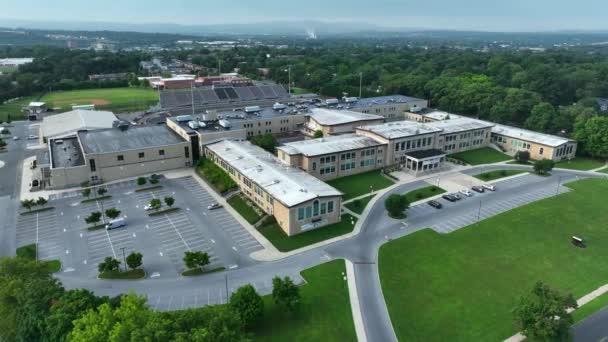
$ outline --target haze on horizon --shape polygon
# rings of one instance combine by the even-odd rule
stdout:
[[[283,0],[259,0],[255,2],[244,0],[234,0],[229,2],[202,0],[175,0],[170,2],[158,0],[123,0],[117,3],[99,0],[55,0],[51,3],[45,0],[10,0],[2,6],[0,17],[0,28],[3,20],[15,20],[65,22],[99,22],[136,24],[155,23],[190,25],[207,25],[268,22],[273,21],[304,21],[347,22],[351,24],[364,23],[391,28],[414,28],[482,31],[549,31],[572,30],[608,30],[605,15],[608,11],[608,0],[517,0],[501,1],[479,0],[377,0],[372,2],[361,0],[335,0],[331,1],[311,0],[304,2],[291,2]]]

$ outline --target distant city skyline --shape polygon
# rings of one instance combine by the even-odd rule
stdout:
[[[330,1],[310,0],[304,3],[281,0],[260,0],[256,1],[236,0],[230,2],[178,0],[171,1],[149,0],[144,1],[124,0],[110,6],[107,1],[95,0],[56,0],[51,3],[41,0],[10,1],[3,4],[0,16],[0,27],[3,20],[83,22],[98,22],[140,24],[156,23],[190,25],[208,25],[270,22],[268,21],[316,20],[330,23],[335,22],[364,23],[389,28],[410,28],[491,31],[548,31],[571,30],[608,30],[605,15],[608,10],[608,0],[581,0],[577,1],[555,0],[512,0],[508,1],[468,0],[455,1],[443,0],[378,0],[374,1],[352,0],[338,0]]]

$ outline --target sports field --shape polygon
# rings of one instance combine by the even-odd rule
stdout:
[[[153,89],[129,87],[130,88],[118,88],[94,89],[67,91],[57,91],[49,93],[43,96],[41,101],[46,102],[50,108],[54,108],[58,111],[67,111],[71,110],[72,105],[80,105],[95,104],[97,109],[118,112],[127,112],[145,110],[159,102],[158,95]]]
[[[449,234],[439,234],[428,228],[384,245],[379,252],[379,269],[383,292],[397,337],[404,341],[501,341],[517,332],[511,311],[516,305],[520,296],[529,292],[535,282],[542,281],[563,292],[572,293],[576,299],[608,283],[608,271],[603,261],[608,258],[608,232],[606,225],[608,214],[605,205],[608,195],[608,182],[603,179],[589,179],[567,184],[573,191],[512,210]],[[570,241],[572,234],[586,239],[587,248],[583,249],[573,246]]]
[[[10,115],[10,120],[20,120],[25,117],[22,111],[22,107],[27,106],[31,101],[36,101],[36,97],[32,96],[33,97],[23,97],[18,100],[10,102],[11,103],[0,104],[0,121],[6,122]]]

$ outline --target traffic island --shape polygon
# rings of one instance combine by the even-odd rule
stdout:
[[[181,273],[182,276],[187,276],[185,277],[194,276],[198,276],[213,273],[220,272],[225,270],[225,267],[218,267],[216,268],[211,269],[207,269],[197,268],[188,270]]]
[[[112,196],[110,195],[106,195],[104,196],[98,197],[86,199],[81,201],[81,203],[88,203],[98,201],[100,201],[112,198]]]
[[[176,207],[172,207],[174,208],[169,208],[157,211],[151,212],[148,214],[150,217],[155,216],[167,214],[173,212],[180,210],[180,208]]]
[[[156,186],[152,186],[143,188],[136,189],[135,192],[142,192],[156,190],[160,189],[164,186],[160,185],[154,185]]]
[[[103,272],[98,275],[98,278],[103,279],[107,279],[130,280],[135,280],[144,278],[146,274],[143,269],[134,269],[126,271],[111,271]]]
[[[19,213],[21,214],[19,215],[28,215],[43,212],[53,210],[56,208],[52,206],[51,207],[47,207],[35,209]]]

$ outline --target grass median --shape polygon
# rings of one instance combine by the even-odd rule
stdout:
[[[16,256],[22,258],[34,261],[37,260],[37,246],[34,242],[34,244],[25,245],[20,247],[16,249]],[[38,260],[38,263],[42,264],[46,267],[49,272],[54,273],[61,271],[61,260],[52,259],[54,260]]]
[[[590,179],[568,184],[574,191],[526,205],[448,234],[439,234],[429,228],[384,245],[379,251],[379,267],[381,282],[387,305],[397,336],[400,340],[451,341],[495,341],[502,340],[516,333],[512,312],[521,295],[528,294],[535,282],[542,281],[559,290],[579,298],[606,283],[608,270],[600,261],[608,257],[604,242],[608,240],[608,230],[604,229],[608,216],[605,206],[608,195],[608,182],[598,179]],[[586,249],[575,248],[570,241],[572,235],[582,236],[588,244]]]
[[[355,217],[349,214],[343,214],[340,222],[326,226],[293,236],[287,236],[278,224],[270,218],[269,222],[261,226],[258,230],[263,235],[281,252],[286,252],[307,246],[352,232],[357,220]]]
[[[375,195],[371,195],[353,201],[345,204],[343,206],[354,212],[358,214],[361,214],[364,210],[368,204]]]
[[[225,267],[216,267],[218,268],[208,269],[204,269],[200,268],[190,269],[186,271],[182,272],[182,276],[198,276],[213,273],[220,272],[225,270]]]
[[[405,194],[407,201],[411,203],[418,201],[441,194],[446,192],[445,190],[439,187],[435,186],[426,187],[411,191]]]
[[[20,213],[20,215],[27,215],[39,213],[47,211],[53,210],[56,208],[52,206],[48,206],[48,207],[39,208],[26,211]]]
[[[255,224],[257,222],[261,219],[263,215],[257,212],[255,208],[252,207],[253,204],[249,203],[246,199],[242,197],[243,196],[239,194],[233,196],[227,200],[228,204],[236,210],[245,220],[251,224]]]
[[[81,201],[81,203],[88,203],[98,201],[100,201],[112,198],[112,196],[110,195],[106,195],[104,196],[92,198],[89,198]]]
[[[491,181],[507,177],[513,176],[519,174],[528,173],[528,171],[524,170],[495,170],[493,171],[486,172],[475,175],[474,176],[474,177],[483,181]]]
[[[98,277],[101,279],[106,279],[127,280],[133,280],[140,279],[144,278],[146,274],[143,269],[132,269],[127,271],[116,271],[106,272],[100,273]]]

